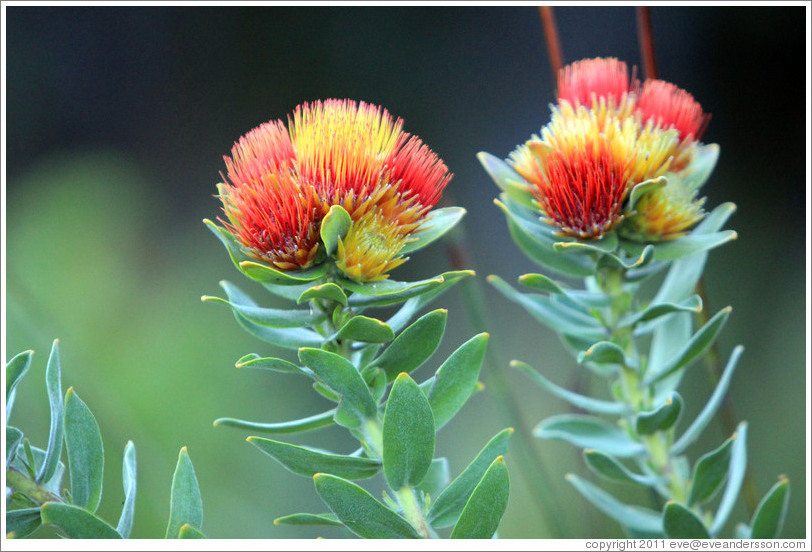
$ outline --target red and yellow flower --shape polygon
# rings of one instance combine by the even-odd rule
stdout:
[[[509,163],[531,184],[544,218],[563,235],[583,239],[599,238],[616,227],[632,239],[657,240],[677,237],[703,216],[702,202],[695,199],[699,184],[680,177],[703,152],[698,140],[710,119],[690,94],[667,82],[649,79],[641,86],[634,78],[630,79],[626,65],[613,58],[596,58],[573,63],[560,71],[558,86],[559,96],[549,124],[510,155]],[[625,203],[631,189],[644,181],[666,176],[666,186],[649,192],[636,204],[634,211],[625,210]]]
[[[319,224],[333,205],[345,208],[353,224],[336,251],[336,266],[352,279],[363,282],[386,278],[390,270],[406,260],[397,255],[403,245],[411,239],[431,208],[436,204],[451,175],[441,160],[418,138],[402,131],[402,119],[395,119],[384,109],[373,105],[346,100],[327,100],[299,105],[288,119],[287,128],[280,120],[266,123],[248,133],[235,144],[230,158],[226,157],[227,183],[222,185],[220,197],[228,221],[224,223],[251,256],[282,270],[300,270],[320,261]]]

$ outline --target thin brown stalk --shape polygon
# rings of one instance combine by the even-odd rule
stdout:
[[[540,6],[539,10],[544,30],[548,53],[554,82],[557,82],[559,73],[563,66],[563,57],[552,7],[548,6]]]
[[[653,38],[653,32],[650,12],[650,8],[646,6],[639,6],[636,8],[638,35],[638,39],[643,62],[644,78],[656,79],[658,74],[657,70]]]

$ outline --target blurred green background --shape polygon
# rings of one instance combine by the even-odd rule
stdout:
[[[128,438],[137,445],[139,488],[133,537],[162,537],[168,515],[169,487],[179,448],[188,445],[204,499],[204,533],[215,538],[341,537],[340,532],[272,526],[273,518],[298,511],[324,511],[309,480],[293,475],[243,441],[249,433],[211,425],[221,415],[276,422],[326,409],[304,379],[235,370],[233,361],[249,352],[292,357],[246,335],[223,305],[200,303],[201,294],[219,295],[218,281],[225,278],[253,292],[267,307],[278,304],[239,275],[201,220],[219,215],[215,185],[234,140],[262,122],[287,116],[298,103],[321,98],[351,98],[383,105],[435,150],[455,174],[441,204],[466,207],[462,243],[478,279],[447,293],[434,305],[450,308],[448,330],[439,352],[416,375],[421,381],[458,345],[478,331],[490,331],[492,356],[482,370],[486,388],[439,434],[438,447],[456,475],[491,436],[508,425],[517,427],[508,457],[513,491],[499,536],[517,538],[622,536],[616,524],[586,504],[564,478],[567,472],[585,473],[579,452],[561,441],[536,442],[525,432],[540,419],[569,409],[506,367],[511,358],[532,363],[561,385],[599,388],[566,354],[556,338],[494,292],[484,280],[491,273],[509,280],[536,269],[510,241],[502,216],[491,202],[497,191],[474,157],[481,150],[503,157],[548,121],[554,87],[536,7],[265,7],[261,8],[6,7],[6,229],[5,359],[27,348],[36,350],[32,370],[21,384],[12,423],[24,429],[36,445],[47,442],[48,414],[43,372],[53,338],[60,338],[64,389],[72,385],[100,421],[107,459],[101,516],[115,522],[121,508],[121,456]],[[784,537],[805,538],[806,439],[805,214],[805,42],[807,13],[803,7],[656,7],[651,10],[660,76],[690,91],[714,117],[703,141],[721,144],[721,159],[705,190],[709,208],[730,200],[740,208],[729,223],[740,239],[711,254],[705,277],[711,312],[729,304],[735,308],[719,343],[723,361],[737,343],[747,346],[729,396],[738,418],[749,421],[749,462],[759,498],[782,473],[791,478],[792,496]],[[611,55],[640,66],[633,7],[560,7],[555,10],[566,61]],[[392,275],[399,281],[427,277],[451,268],[446,244],[431,245]],[[697,362],[680,390],[693,413],[711,393],[706,368]],[[347,453],[354,448],[340,430],[328,429],[290,439]],[[720,444],[728,433],[716,422],[689,452],[692,458]],[[482,292],[486,321],[474,317],[465,293]],[[527,449],[544,464],[530,469],[523,462]],[[503,384],[512,398],[513,410],[499,398]],[[627,500],[645,504],[649,497],[630,494]],[[746,519],[741,505],[733,519]]]

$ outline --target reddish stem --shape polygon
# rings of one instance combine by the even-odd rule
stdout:
[[[563,57],[552,7],[548,6],[540,6],[539,10],[542,21],[554,82],[557,82],[559,73],[563,66]]]
[[[653,33],[650,12],[650,8],[646,6],[639,6],[636,8],[638,32],[638,36],[641,53],[643,60],[644,78],[657,79],[657,71],[653,39]]]

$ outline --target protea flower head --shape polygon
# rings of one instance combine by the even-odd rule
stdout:
[[[558,103],[568,102],[574,106],[583,105],[597,115],[600,121],[604,121],[608,115],[627,116],[633,107],[634,94],[640,85],[634,77],[630,78],[626,63],[614,58],[593,58],[575,62],[566,66],[559,71],[558,82]]]
[[[231,185],[225,185],[220,196],[230,222],[227,226],[253,257],[263,259],[284,270],[303,268],[318,260],[319,225],[332,206],[341,206],[350,216],[353,224],[337,249],[337,266],[349,277],[361,282],[386,278],[387,272],[405,260],[397,258],[398,252],[417,230],[452,176],[439,158],[418,138],[402,131],[402,119],[394,119],[384,108],[348,100],[327,100],[300,104],[288,119],[287,129],[281,121],[266,123],[240,139],[226,160]],[[307,255],[298,252],[307,247]],[[304,261],[291,263],[290,258]],[[245,208],[252,201],[253,209]],[[290,205],[275,205],[279,201]]]

